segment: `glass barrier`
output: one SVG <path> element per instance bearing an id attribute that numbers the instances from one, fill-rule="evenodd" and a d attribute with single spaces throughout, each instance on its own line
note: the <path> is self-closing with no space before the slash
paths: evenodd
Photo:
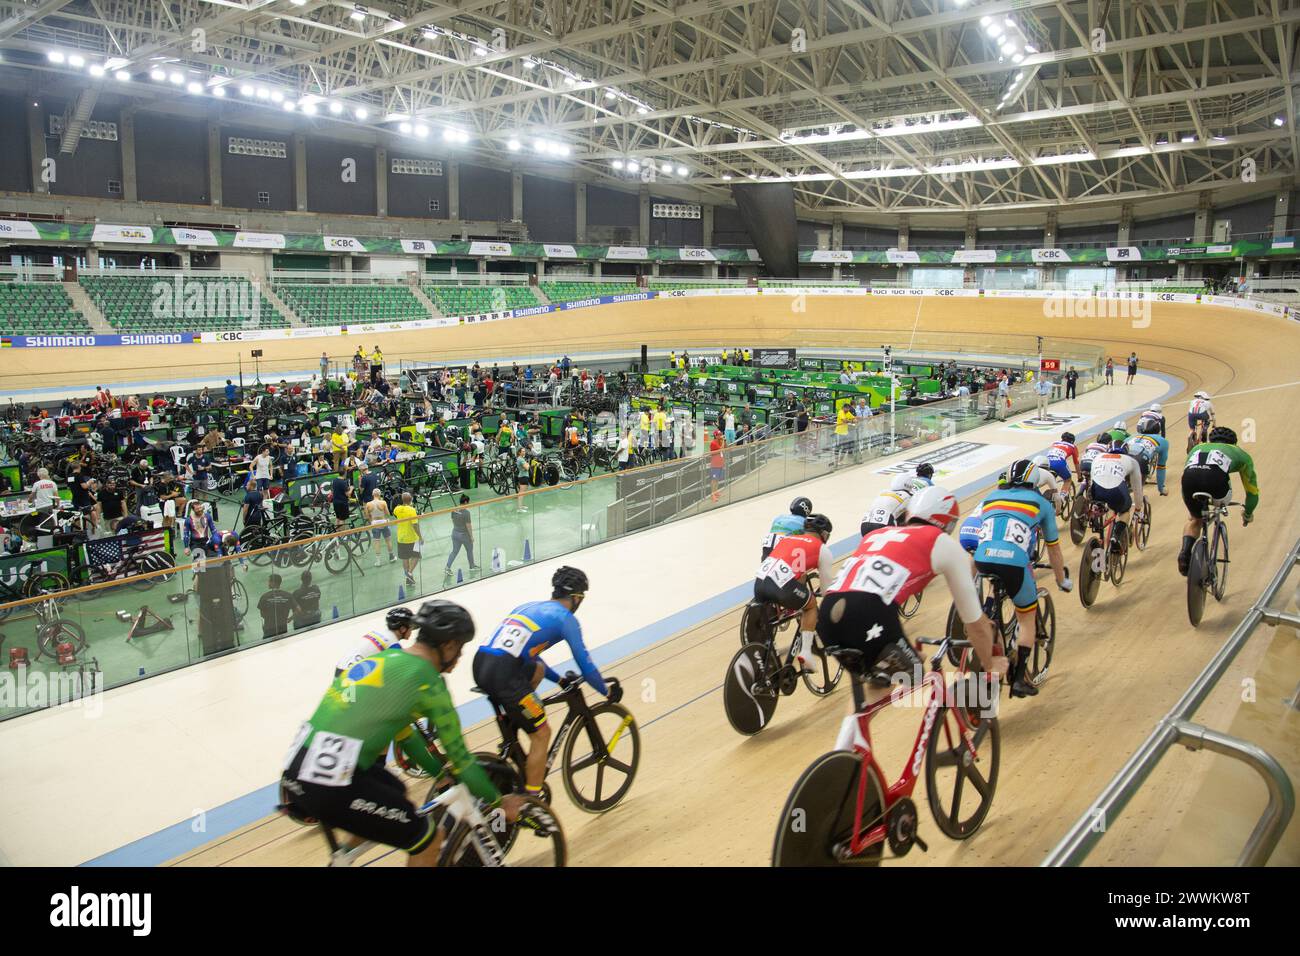
<path id="1" fill-rule="evenodd" d="M 800 433 L 783 423 L 771 437 L 727 446 L 721 453 L 721 468 L 705 445 L 696 454 L 570 482 L 536 488 L 459 506 L 449 493 L 438 499 L 446 505 L 410 520 L 311 535 L 231 556 L 187 555 L 182 547 L 173 566 L 164 542 L 142 547 L 89 569 L 97 583 L 0 604 L 0 720 L 82 697 L 87 689 L 106 689 L 402 602 L 409 603 L 468 582 L 807 481 L 847 467 L 949 438 L 991 421 L 1033 409 L 1037 400 L 1030 385 L 1019 385 L 1000 400 L 995 390 L 914 407 L 901 405 L 845 427 L 817 424 Z M 12 558 L 0 596 L 11 597 L 39 590 L 41 567 Z M 1088 369 L 1079 378 L 1080 393 L 1099 386 L 1101 380 Z M 330 510 L 303 508 L 321 527 L 330 528 Z M 125 578 L 156 561 L 159 569 Z"/>

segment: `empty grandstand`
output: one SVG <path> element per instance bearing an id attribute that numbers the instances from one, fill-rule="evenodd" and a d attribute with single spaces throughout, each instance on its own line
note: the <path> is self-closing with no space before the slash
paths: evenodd
<path id="1" fill-rule="evenodd" d="M 62 334 L 88 332 L 91 328 L 85 318 L 75 310 L 65 290 L 59 284 L 50 282 L 31 283 L 21 282 L 2 282 L 0 286 L 0 334 Z"/>
<path id="2" fill-rule="evenodd" d="M 405 287 L 389 285 L 355 285 L 276 282 L 273 287 L 276 294 L 308 325 L 328 326 L 430 318 L 427 308 Z"/>

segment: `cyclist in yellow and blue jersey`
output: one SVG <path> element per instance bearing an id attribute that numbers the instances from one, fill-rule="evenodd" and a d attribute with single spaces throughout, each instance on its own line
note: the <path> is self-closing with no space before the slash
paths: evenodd
<path id="1" fill-rule="evenodd" d="M 552 577 L 552 600 L 525 603 L 514 609 L 497 628 L 487 643 L 477 651 L 473 664 L 474 680 L 492 702 L 505 712 L 512 725 L 530 737 L 526 765 L 526 791 L 533 795 L 541 795 L 551 735 L 545 710 L 535 690 L 544 677 L 564 686 L 562 677 L 539 658 L 543 652 L 557 643 L 566 642 L 587 684 L 615 703 L 621 698 L 621 689 L 609 689 L 585 646 L 575 614 L 585 597 L 589 582 L 586 575 L 576 568 L 560 567 Z"/>
<path id="2" fill-rule="evenodd" d="M 1061 552 L 1054 508 L 1036 489 L 1047 480 L 1042 470 L 1029 459 L 1021 459 L 1012 464 L 998 490 L 985 499 L 981 507 L 979 542 L 974 553 L 976 567 L 979 572 L 999 579 L 1015 607 L 1019 625 L 1018 656 L 1014 663 L 1012 694 L 1018 697 L 1037 695 L 1037 689 L 1024 678 L 1036 635 L 1037 593 L 1031 562 L 1034 534 L 1042 533 L 1058 587 L 1067 592 L 1072 586 Z"/>
<path id="3" fill-rule="evenodd" d="M 1169 442 L 1163 434 L 1164 424 L 1163 419 L 1158 420 L 1148 417 L 1140 418 L 1137 427 L 1139 433 L 1129 438 L 1125 445 L 1125 452 L 1138 459 L 1142 467 L 1144 481 L 1154 467 L 1158 493 L 1163 496 L 1167 495 L 1166 483 L 1166 470 L 1169 454 Z"/>

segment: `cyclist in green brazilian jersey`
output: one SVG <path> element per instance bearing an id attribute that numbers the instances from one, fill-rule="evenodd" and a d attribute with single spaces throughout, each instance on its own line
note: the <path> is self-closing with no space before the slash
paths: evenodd
<path id="1" fill-rule="evenodd" d="M 413 762 L 437 777 L 444 767 L 411 725 L 426 717 L 448 757 L 451 773 L 477 797 L 501 808 L 513 822 L 523 801 L 519 795 L 501 796 L 465 746 L 456 712 L 441 674 L 450 672 L 460 659 L 463 645 L 474 638 L 474 623 L 465 609 L 446 601 L 430 601 L 422 606 L 414 621 L 417 638 L 408 650 L 390 649 L 359 661 L 337 677 L 308 721 L 302 726 L 285 762 L 282 781 L 289 807 L 355 836 L 354 845 L 366 839 L 406 850 L 410 866 L 435 866 L 441 846 L 442 832 L 407 799 L 403 782 L 384 767 L 389 743 L 396 743 Z"/>
<path id="2" fill-rule="evenodd" d="M 1197 492 L 1209 493 L 1215 504 L 1226 503 L 1231 495 L 1230 475 L 1234 473 L 1239 475 L 1246 495 L 1243 514 L 1243 527 L 1252 521 L 1260 498 L 1258 479 L 1251 456 L 1237 445 L 1237 435 L 1230 427 L 1214 427 L 1210 433 L 1208 442 L 1196 445 L 1190 453 L 1181 478 L 1182 495 L 1189 515 L 1178 559 L 1179 572 L 1186 577 L 1191 549 L 1201 531 L 1202 504 L 1194 498 Z"/>

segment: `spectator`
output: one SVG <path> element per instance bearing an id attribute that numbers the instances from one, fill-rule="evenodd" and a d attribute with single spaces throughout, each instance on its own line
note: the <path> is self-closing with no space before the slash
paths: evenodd
<path id="1" fill-rule="evenodd" d="M 258 601 L 258 608 L 263 621 L 263 637 L 268 638 L 282 635 L 288 632 L 289 621 L 295 610 L 294 596 L 282 588 L 282 579 L 279 574 L 273 573 L 268 576 L 268 589 Z"/>
<path id="2" fill-rule="evenodd" d="M 236 404 L 237 390 L 230 379 L 227 379 L 224 389 L 225 402 L 227 406 L 232 406 Z"/>
<path id="3" fill-rule="evenodd" d="M 258 454 L 254 458 L 251 464 L 252 478 L 256 483 L 258 490 L 264 492 L 269 488 L 271 479 L 273 459 L 271 453 L 271 447 L 268 443 L 260 447 Z"/>
<path id="4" fill-rule="evenodd" d="M 467 555 L 471 572 L 480 570 L 474 559 L 474 538 L 470 511 L 465 507 L 470 501 L 469 495 L 462 494 L 459 499 L 460 507 L 452 511 L 451 518 L 453 525 L 452 536 L 453 548 L 447 560 L 445 568 L 445 577 L 451 577 L 452 565 L 463 546 Z"/>
<path id="5" fill-rule="evenodd" d="M 416 584 L 414 573 L 420 559 L 422 536 L 418 521 L 418 513 L 411 503 L 413 499 L 410 492 L 402 492 L 401 502 L 392 512 L 392 516 L 398 522 L 396 532 L 398 556 L 402 561 L 405 574 L 405 582 L 408 588 Z"/>
<path id="6" fill-rule="evenodd" d="M 335 422 L 330 438 L 330 444 L 333 470 L 337 471 L 341 469 L 348 447 L 348 441 L 341 422 Z"/>
<path id="7" fill-rule="evenodd" d="M 98 499 L 92 512 L 92 525 L 97 528 L 103 523 L 108 526 L 110 532 L 117 522 L 127 515 L 124 495 L 118 490 L 115 477 L 110 476 L 106 478 L 102 488 L 98 491 Z"/>
<path id="8" fill-rule="evenodd" d="M 303 571 L 301 575 L 301 586 L 292 593 L 293 603 L 292 615 L 294 629 L 299 630 L 320 623 L 321 618 L 320 609 L 321 590 L 313 583 L 311 571 Z"/>
<path id="9" fill-rule="evenodd" d="M 50 479 L 48 470 L 42 467 L 37 470 L 37 479 L 32 485 L 28 501 L 38 510 L 53 508 L 59 497 L 57 484 Z"/>
<path id="10" fill-rule="evenodd" d="M 1066 400 L 1076 398 L 1076 390 L 1078 374 L 1074 366 L 1071 366 L 1065 377 L 1066 385 Z"/>
<path id="11" fill-rule="evenodd" d="M 1036 379 L 1033 386 L 1037 399 L 1036 416 L 1041 419 L 1047 417 L 1049 401 L 1054 387 L 1046 375 L 1040 373 Z"/>
<path id="12" fill-rule="evenodd" d="M 350 505 L 354 491 L 351 479 L 353 474 L 349 471 L 332 479 L 330 487 L 332 507 L 335 518 L 335 530 L 341 530 L 349 526 L 350 514 Z"/>
<path id="13" fill-rule="evenodd" d="M 1138 358 L 1135 352 L 1132 351 L 1127 361 L 1127 375 L 1126 384 L 1133 384 L 1138 368 Z"/>
<path id="14" fill-rule="evenodd" d="M 240 527 L 245 529 L 260 526 L 264 523 L 265 511 L 265 497 L 255 478 L 250 478 L 245 485 L 245 494 L 240 514 Z"/>
<path id="15" fill-rule="evenodd" d="M 320 369 L 320 377 L 323 383 L 328 378 L 329 372 L 329 359 L 327 354 L 324 350 L 320 357 L 319 365 Z"/>
<path id="16" fill-rule="evenodd" d="M 1105 368 L 1105 385 L 1113 385 L 1114 365 L 1113 358 L 1108 357 Z"/>
<path id="17" fill-rule="evenodd" d="M 723 452 L 724 445 L 722 432 L 715 429 L 710 445 L 710 472 L 712 501 L 716 503 L 719 499 L 719 483 L 724 479 L 725 467 Z"/>

